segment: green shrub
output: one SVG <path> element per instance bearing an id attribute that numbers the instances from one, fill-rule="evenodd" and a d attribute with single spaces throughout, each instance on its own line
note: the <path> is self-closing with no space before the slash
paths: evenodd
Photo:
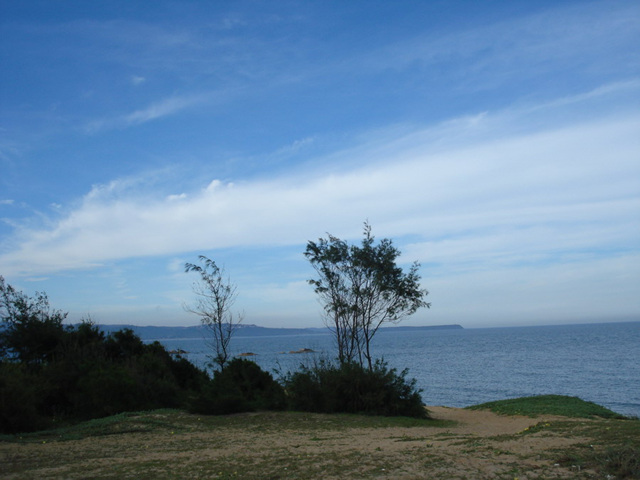
<path id="1" fill-rule="evenodd" d="M 76 402 L 77 408 L 75 415 L 80 418 L 97 418 L 137 409 L 141 410 L 145 408 L 138 403 L 138 389 L 136 383 L 127 369 L 121 366 L 112 364 L 106 364 L 99 367 L 90 369 L 80 379 L 78 383 Z"/>
<path id="2" fill-rule="evenodd" d="M 37 292 L 35 297 L 29 297 L 6 283 L 0 275 L 0 433 L 26 431 L 44 427 L 54 422 L 70 422 L 101 417 L 125 411 L 145 410 L 165 407 L 174 408 L 185 407 L 189 399 L 198 394 L 210 380 L 208 374 L 182 358 L 174 359 L 158 341 L 147 345 L 130 329 L 124 329 L 107 335 L 89 320 L 75 326 L 62 325 L 67 315 L 50 307 L 46 294 Z M 255 402 L 244 393 L 243 397 Z"/>
<path id="3" fill-rule="evenodd" d="M 330 413 L 359 413 L 388 416 L 406 416 L 426 419 L 428 415 L 425 408 L 415 379 L 406 380 L 407 369 L 398 374 L 396 369 L 389 368 L 384 361 L 377 360 L 371 370 L 355 363 L 345 363 L 338 365 L 325 361 L 321 361 L 313 367 L 301 367 L 300 371 L 288 374 L 284 380 L 289 406 L 293 410 Z"/>
<path id="4" fill-rule="evenodd" d="M 40 412 L 41 398 L 36 377 L 22 364 L 6 362 L 0 362 L 0 433 L 15 433 L 48 427 L 48 421 Z"/>
<path id="5" fill-rule="evenodd" d="M 172 358 L 169 365 L 172 373 L 177 382 L 178 386 L 184 391 L 194 391 L 199 392 L 209 380 L 208 374 L 203 370 L 199 368 L 185 358 L 179 356 L 176 358 Z"/>
<path id="6" fill-rule="evenodd" d="M 285 407 L 284 389 L 273 379 L 272 375 L 262 369 L 254 362 L 244 359 L 233 359 L 223 370 L 215 372 L 214 377 L 201 394 L 194 399 L 189 408 L 192 413 L 211 414 L 226 414 L 260 410 L 279 410 Z"/>

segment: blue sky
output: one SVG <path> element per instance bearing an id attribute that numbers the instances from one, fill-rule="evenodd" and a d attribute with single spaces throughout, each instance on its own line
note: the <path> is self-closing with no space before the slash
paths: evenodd
<path id="1" fill-rule="evenodd" d="M 222 264 L 238 288 L 237 309 L 245 312 L 246 323 L 280 327 L 321 326 L 320 307 L 307 281 L 314 273 L 302 255 L 307 242 L 330 233 L 357 243 L 367 218 L 375 236 L 393 238 L 405 266 L 417 259 L 432 307 L 406 320 L 405 325 L 457 323 L 467 327 L 585 322 L 640 319 L 640 4 L 635 1 L 572 2 L 488 1 L 156 2 L 0 1 L 0 275 L 24 292 L 47 291 L 53 306 L 69 312 L 70 322 L 90 315 L 95 322 L 149 325 L 191 325 L 199 322 L 182 307 L 193 299 L 192 278 L 182 267 L 202 253 Z"/>

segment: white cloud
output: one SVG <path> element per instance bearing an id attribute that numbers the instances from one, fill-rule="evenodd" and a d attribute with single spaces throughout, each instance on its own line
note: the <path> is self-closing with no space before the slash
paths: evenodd
<path id="1" fill-rule="evenodd" d="M 131 78 L 131 82 L 134 86 L 138 86 L 146 82 L 146 78 L 141 76 L 133 75 Z"/>
<path id="2" fill-rule="evenodd" d="M 180 194 L 174 194 L 167 196 L 167 200 L 172 201 L 179 201 L 187 198 L 187 194 L 186 193 L 182 193 Z"/>
<path id="3" fill-rule="evenodd" d="M 555 105 L 535 113 L 549 119 L 545 129 L 539 129 L 540 119 L 514 111 L 470 117 L 388 139 L 377 134 L 374 141 L 315 161 L 315 169 L 289 176 L 232 183 L 213 179 L 206 187 L 177 194 L 159 194 L 149 190 L 153 184 L 137 178 L 116 180 L 106 185 L 93 187 L 78 207 L 50 228 L 19 230 L 12 243 L 17 246 L 0 254 L 0 271 L 16 275 L 40 274 L 79 268 L 90 268 L 120 259 L 234 247 L 266 245 L 299 245 L 328 231 L 340 236 L 359 236 L 363 219 L 370 219 L 378 236 L 414 235 L 422 239 L 407 247 L 408 256 L 417 256 L 421 261 L 446 263 L 459 269 L 474 263 L 511 265 L 529 260 L 566 261 L 571 255 L 636 248 L 640 230 L 636 220 L 640 199 L 640 167 L 638 163 L 640 114 L 603 115 L 601 120 L 565 125 L 554 124 Z"/>

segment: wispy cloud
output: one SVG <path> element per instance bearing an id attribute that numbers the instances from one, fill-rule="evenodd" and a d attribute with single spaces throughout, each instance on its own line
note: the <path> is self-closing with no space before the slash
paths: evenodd
<path id="1" fill-rule="evenodd" d="M 123 117 L 123 123 L 127 125 L 132 125 L 139 124 L 174 114 L 180 111 L 198 104 L 202 104 L 202 102 L 207 100 L 207 95 L 193 95 L 195 96 L 177 97 L 168 98 L 153 104 L 143 109 L 135 111 Z"/>
<path id="2" fill-rule="evenodd" d="M 116 128 L 124 128 L 142 124 L 177 114 L 187 109 L 209 104 L 217 97 L 213 94 L 194 94 L 196 95 L 175 96 L 169 97 L 153 103 L 145 107 L 127 114 L 109 118 L 104 118 L 92 121 L 86 125 L 85 130 L 91 133 Z"/>
<path id="3" fill-rule="evenodd" d="M 630 53 L 627 46 L 640 41 L 640 10 L 635 2 L 591 2 L 571 5 L 557 5 L 540 13 L 525 15 L 500 21 L 488 21 L 472 28 L 442 32 L 435 28 L 427 34 L 408 39 L 403 39 L 394 44 L 386 45 L 354 61 L 363 69 L 385 71 L 389 70 L 402 71 L 420 69 L 428 72 L 432 82 L 446 81 L 456 92 L 487 90 L 505 85 L 509 88 L 517 87 L 519 78 L 526 82 L 546 82 L 566 71 L 581 71 L 584 78 L 572 78 L 575 86 L 586 79 L 613 71 L 634 75 L 640 58 L 640 53 Z"/>
<path id="4" fill-rule="evenodd" d="M 461 269 L 478 262 L 511 266 L 534 259 L 550 262 L 570 261 L 575 255 L 599 256 L 635 252 L 640 232 L 635 213 L 640 209 L 640 167 L 638 163 L 640 115 L 626 112 L 580 123 L 553 125 L 554 109 L 545 112 L 550 122 L 543 129 L 527 109 L 519 114 L 512 110 L 439 125 L 380 142 L 378 138 L 358 147 L 315 160 L 313 169 L 289 176 L 232 183 L 215 180 L 195 191 L 150 192 L 136 180 L 126 179 L 93 188 L 78 206 L 51 228 L 18 230 L 11 249 L 0 255 L 0 271 L 26 275 L 93 267 L 119 259 L 246 246 L 269 245 L 299 245 L 328 231 L 341 236 L 358 236 L 362 220 L 369 217 L 381 236 L 413 235 L 423 239 L 409 246 L 408 253 L 425 262 L 443 262 Z M 325 164 L 334 165 L 326 174 Z"/>
<path id="5" fill-rule="evenodd" d="M 294 155 L 300 152 L 301 150 L 310 145 L 314 142 L 314 137 L 307 137 L 295 141 L 289 145 L 282 147 L 275 152 L 273 156 L 289 156 Z"/>

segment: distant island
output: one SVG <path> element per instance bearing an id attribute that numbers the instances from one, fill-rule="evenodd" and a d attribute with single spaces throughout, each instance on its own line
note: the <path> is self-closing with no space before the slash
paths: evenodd
<path id="1" fill-rule="evenodd" d="M 99 324 L 99 328 L 106 333 L 109 333 L 123 329 L 130 329 L 141 338 L 146 340 L 202 338 L 206 333 L 204 327 L 200 325 L 183 327 L 175 326 L 148 326 Z M 275 328 L 263 327 L 251 324 L 245 325 L 241 324 L 235 333 L 236 337 L 257 337 L 311 335 L 325 335 L 330 333 L 328 327 L 292 328 Z M 409 331 L 442 330 L 463 329 L 461 325 L 455 324 L 451 325 L 421 326 L 396 326 L 380 328 L 379 333 L 393 331 Z"/>

